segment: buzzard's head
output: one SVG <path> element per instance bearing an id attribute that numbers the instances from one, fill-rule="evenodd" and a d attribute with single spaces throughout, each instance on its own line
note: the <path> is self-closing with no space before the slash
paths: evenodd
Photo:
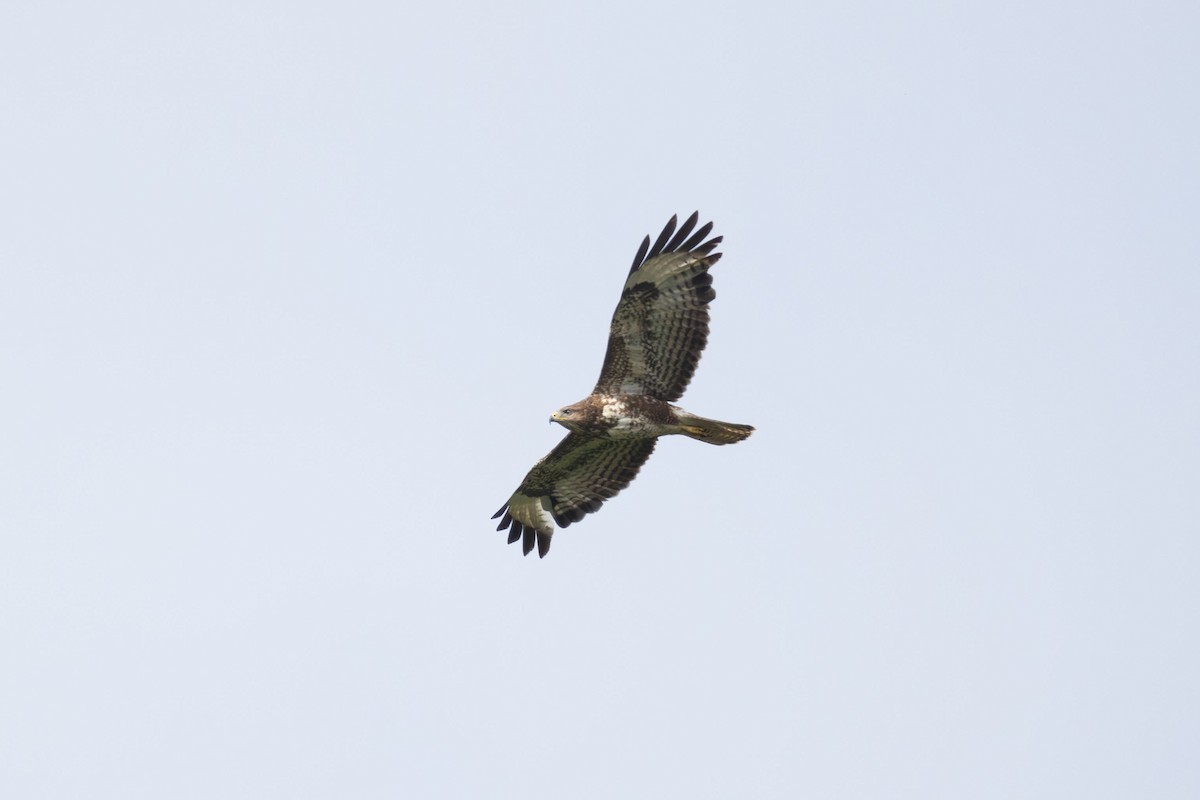
<path id="1" fill-rule="evenodd" d="M 589 408 L 586 403 L 581 402 L 563 407 L 551 414 L 550 421 L 556 422 L 573 431 L 582 431 L 589 421 Z"/>

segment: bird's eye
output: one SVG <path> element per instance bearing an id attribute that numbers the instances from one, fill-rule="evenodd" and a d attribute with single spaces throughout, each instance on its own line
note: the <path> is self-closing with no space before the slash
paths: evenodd
<path id="1" fill-rule="evenodd" d="M 571 409 L 563 409 L 561 413 L 565 416 L 565 415 L 569 415 L 573 413 Z"/>

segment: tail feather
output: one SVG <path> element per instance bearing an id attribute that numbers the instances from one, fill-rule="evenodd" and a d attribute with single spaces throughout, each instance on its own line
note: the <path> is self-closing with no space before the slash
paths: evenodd
<path id="1" fill-rule="evenodd" d="M 681 432 L 689 437 L 715 445 L 724 445 L 739 442 L 749 437 L 755 429 L 748 425 L 728 423 L 690 415 L 680 417 Z"/>

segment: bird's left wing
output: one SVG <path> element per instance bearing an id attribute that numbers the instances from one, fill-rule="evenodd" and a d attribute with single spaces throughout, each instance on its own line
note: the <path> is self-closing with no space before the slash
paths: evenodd
<path id="1" fill-rule="evenodd" d="M 492 518 L 502 517 L 497 530 L 509 529 L 509 544 L 521 540 L 525 556 L 532 551 L 536 539 L 539 557 L 544 557 L 549 549 L 555 523 L 564 528 L 599 510 L 603 502 L 627 487 L 654 449 L 657 439 L 603 439 L 571 432 L 546 456 L 533 467 L 507 502 Z"/>
<path id="2" fill-rule="evenodd" d="M 690 380 L 708 339 L 709 305 L 715 296 L 709 269 L 722 255 L 714 251 L 723 237 L 707 238 L 713 229 L 711 221 L 697 229 L 698 213 L 694 213 L 676 231 L 677 217 L 672 217 L 653 244 L 646 236 L 636 255 L 611 321 L 608 345 L 600 377 L 593 392 L 599 394 L 644 394 L 669 402 L 679 399 Z"/>

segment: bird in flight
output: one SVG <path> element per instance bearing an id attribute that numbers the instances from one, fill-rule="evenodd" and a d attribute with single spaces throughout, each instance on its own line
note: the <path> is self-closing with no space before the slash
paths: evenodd
<path id="1" fill-rule="evenodd" d="M 723 255 L 714 251 L 723 237 L 707 238 L 714 227 L 710 221 L 697 229 L 698 211 L 677 228 L 677 218 L 673 215 L 652 245 L 648 235 L 638 249 L 611 322 L 608 345 L 599 380 L 589 397 L 555 411 L 550 418 L 569 430 L 567 436 L 531 470 L 493 519 L 501 518 L 497 531 L 509 530 L 508 543 L 521 541 L 525 556 L 537 546 L 539 557 L 547 555 L 556 525 L 563 528 L 600 509 L 602 503 L 628 486 L 655 448 L 659 436 L 680 434 L 714 445 L 733 444 L 750 436 L 754 427 L 702 418 L 672 404 L 683 395 L 708 339 L 709 304 L 715 297 L 709 270 Z"/>

